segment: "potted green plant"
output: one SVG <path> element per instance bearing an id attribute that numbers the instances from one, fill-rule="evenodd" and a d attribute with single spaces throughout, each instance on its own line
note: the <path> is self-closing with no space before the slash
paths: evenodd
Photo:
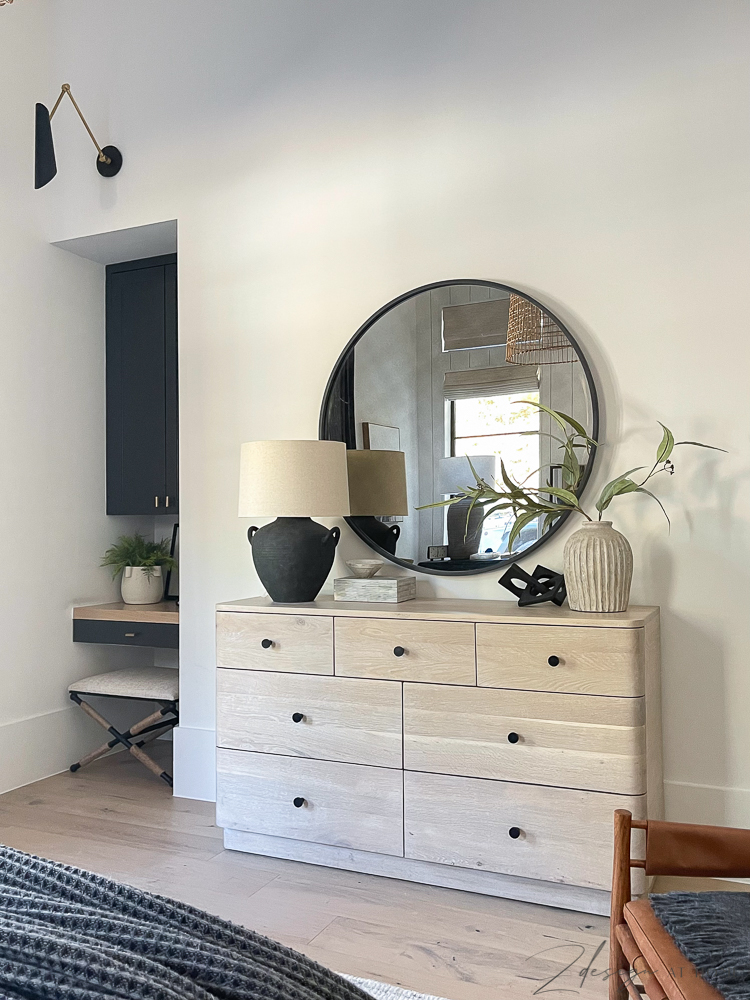
<path id="1" fill-rule="evenodd" d="M 661 423 L 662 435 L 653 464 L 631 469 L 607 483 L 602 489 L 591 513 L 582 506 L 580 496 L 582 479 L 586 466 L 597 443 L 588 436 L 583 426 L 571 417 L 540 404 L 525 400 L 548 414 L 555 429 L 550 435 L 557 443 L 561 454 L 562 487 L 554 487 L 549 484 L 536 488 L 517 483 L 509 475 L 501 458 L 500 465 L 502 482 L 491 485 L 471 470 L 477 482 L 449 499 L 424 506 L 433 507 L 446 506 L 469 499 L 471 503 L 466 520 L 476 506 L 482 507 L 482 520 L 499 511 L 511 511 L 514 517 L 508 544 L 509 552 L 524 527 L 537 518 L 542 518 L 542 530 L 546 530 L 565 512 L 573 512 L 584 517 L 584 523 L 566 542 L 563 558 L 569 605 L 573 610 L 591 612 L 615 612 L 627 610 L 633 567 L 632 551 L 627 539 L 613 528 L 611 522 L 601 517 L 616 497 L 632 493 L 645 494 L 657 502 L 669 522 L 667 513 L 659 498 L 645 486 L 662 473 L 674 475 L 675 467 L 671 458 L 674 448 L 685 445 L 724 451 L 696 441 L 675 441 L 671 430 Z"/>
<path id="2" fill-rule="evenodd" d="M 101 565 L 111 567 L 113 578 L 122 571 L 121 590 L 123 602 L 129 604 L 149 604 L 162 601 L 164 584 L 163 570 L 176 568 L 176 560 L 169 554 L 170 539 L 163 539 L 159 542 L 151 541 L 137 533 L 132 536 L 120 536 L 117 542 L 106 551 Z"/>

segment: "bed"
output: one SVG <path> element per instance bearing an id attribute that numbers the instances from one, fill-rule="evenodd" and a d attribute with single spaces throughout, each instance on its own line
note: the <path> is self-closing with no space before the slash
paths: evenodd
<path id="1" fill-rule="evenodd" d="M 354 984 L 289 948 L 190 906 L 129 887 L 100 876 L 32 856 L 7 847 L 0 847 L 0 999 L 7 1000 L 186 1000 L 373 1000 Z"/>

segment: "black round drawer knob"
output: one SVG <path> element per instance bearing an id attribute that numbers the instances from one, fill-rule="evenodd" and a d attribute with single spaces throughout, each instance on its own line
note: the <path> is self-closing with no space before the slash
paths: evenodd
<path id="1" fill-rule="evenodd" d="M 395 656 L 400 657 L 404 655 L 406 651 L 404 647 L 400 646 L 395 646 L 393 652 Z"/>
<path id="2" fill-rule="evenodd" d="M 299 796 L 294 798 L 293 804 L 296 808 L 300 808 L 304 805 L 306 800 L 302 797 Z"/>
<path id="3" fill-rule="evenodd" d="M 548 661 L 547 661 L 549 665 L 555 667 L 560 664 L 560 660 L 558 656 L 554 655 L 548 657 Z"/>
<path id="4" fill-rule="evenodd" d="M 517 827 L 511 827 L 508 832 L 509 836 L 513 839 L 518 839 L 521 835 L 521 829 Z"/>
<path id="5" fill-rule="evenodd" d="M 267 649 L 273 647 L 273 640 L 265 638 L 261 642 L 262 648 Z"/>
<path id="6" fill-rule="evenodd" d="M 509 743 L 514 744 L 518 743 L 520 739 L 519 734 L 514 732 L 510 732 L 507 737 Z"/>
<path id="7" fill-rule="evenodd" d="M 292 716 L 292 720 L 294 723 L 298 723 L 302 722 L 304 718 L 303 714 L 299 712 L 295 712 Z"/>

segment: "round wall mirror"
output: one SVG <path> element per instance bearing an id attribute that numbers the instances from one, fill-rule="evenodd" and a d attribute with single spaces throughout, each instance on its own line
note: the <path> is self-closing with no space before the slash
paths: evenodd
<path id="1" fill-rule="evenodd" d="M 424 507 L 447 499 L 476 482 L 470 466 L 489 483 L 500 476 L 500 459 L 513 480 L 539 488 L 562 485 L 563 455 L 553 419 L 538 405 L 573 416 L 596 441 L 599 422 L 597 397 L 590 367 L 574 337 L 548 308 L 517 289 L 492 281 L 457 280 L 433 283 L 408 292 L 382 307 L 360 327 L 339 358 L 330 377 L 321 409 L 320 439 L 345 441 L 348 451 L 351 515 L 347 520 L 356 533 L 381 555 L 398 564 L 421 572 L 453 575 L 491 571 L 539 548 L 569 516 L 565 512 L 544 527 L 541 518 L 526 525 L 509 552 L 508 541 L 514 518 L 511 511 L 499 511 L 478 524 L 481 513 L 476 508 L 468 522 L 468 500 L 450 506 Z M 592 448 L 578 488 L 580 493 L 591 473 L 595 452 Z"/>

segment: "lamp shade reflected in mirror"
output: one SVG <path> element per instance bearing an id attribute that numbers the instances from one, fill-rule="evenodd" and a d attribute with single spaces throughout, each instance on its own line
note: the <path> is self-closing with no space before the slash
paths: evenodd
<path id="1" fill-rule="evenodd" d="M 429 573 L 476 573 L 494 569 L 538 548 L 559 529 L 567 515 L 526 524 L 510 550 L 509 539 L 515 517 L 511 509 L 497 510 L 483 520 L 484 510 L 463 499 L 447 507 L 444 502 L 476 484 L 466 457 L 471 458 L 476 474 L 492 487 L 504 473 L 519 484 L 538 489 L 562 486 L 563 453 L 556 440 L 554 419 L 543 408 L 568 413 L 596 441 L 599 422 L 597 398 L 590 367 L 574 336 L 551 310 L 519 290 L 493 281 L 443 281 L 413 290 L 388 303 L 363 324 L 342 353 L 330 377 L 321 409 L 320 438 L 346 443 L 352 504 L 349 523 L 370 546 L 396 563 Z M 580 480 L 579 492 L 589 478 L 596 453 L 593 448 Z"/>

